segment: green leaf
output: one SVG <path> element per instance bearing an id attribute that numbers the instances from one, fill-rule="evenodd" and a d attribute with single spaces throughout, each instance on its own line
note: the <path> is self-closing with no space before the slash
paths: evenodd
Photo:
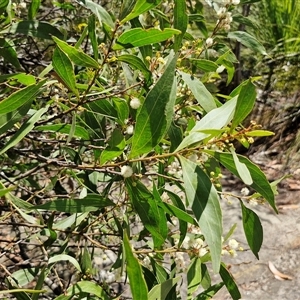
<path id="1" fill-rule="evenodd" d="M 201 81 L 192 75 L 179 71 L 180 76 L 188 86 L 197 100 L 200 105 L 201 105 L 206 112 L 208 112 L 216 108 L 217 108 L 214 98 Z"/>
<path id="2" fill-rule="evenodd" d="M 245 134 L 246 136 L 259 137 L 270 136 L 275 135 L 275 133 L 270 131 L 264 130 L 252 130 L 254 131 L 246 132 Z"/>
<path id="3" fill-rule="evenodd" d="M 250 172 L 245 164 L 239 161 L 239 159 L 234 149 L 232 148 L 231 147 L 230 151 L 232 155 L 235 165 L 237 171 L 239 175 L 239 176 L 245 184 L 250 185 L 254 182 L 253 181 Z"/>
<path id="4" fill-rule="evenodd" d="M 30 3 L 28 10 L 28 18 L 29 20 L 33 20 L 39 9 L 41 2 L 41 0 L 32 0 Z"/>
<path id="5" fill-rule="evenodd" d="M 19 62 L 17 55 L 17 53 L 13 46 L 3 38 L 0 38 L 0 57 L 1 55 L 4 59 L 4 61 L 9 63 L 19 70 L 23 69 L 22 68 Z"/>
<path id="6" fill-rule="evenodd" d="M 129 112 L 129 110 L 127 102 L 123 99 L 118 98 L 114 97 L 113 99 L 112 97 L 112 103 L 114 110 L 115 108 L 117 118 L 116 122 L 123 126 L 126 124 L 126 120 L 128 120 Z"/>
<path id="7" fill-rule="evenodd" d="M 60 199 L 47 202 L 43 204 L 34 206 L 29 209 L 34 210 L 39 209 L 43 210 L 56 211 L 70 213 L 77 213 L 95 211 L 99 210 L 101 208 L 109 206 L 113 206 L 115 205 L 112 201 L 97 194 L 88 194 L 85 198 L 81 199 Z"/>
<path id="8" fill-rule="evenodd" d="M 196 300 L 208 300 L 213 299 L 213 297 L 224 285 L 224 283 L 222 282 L 211 286 L 203 292 L 198 295 L 193 299 Z"/>
<path id="9" fill-rule="evenodd" d="M 167 299 L 168 294 L 172 288 L 180 279 L 180 277 L 176 277 L 176 278 L 169 279 L 160 284 L 156 285 L 149 291 L 148 296 L 148 300 L 158 300 L 156 299 L 162 300 Z"/>
<path id="10" fill-rule="evenodd" d="M 123 135 L 121 131 L 117 127 L 113 132 L 110 138 L 108 147 L 104 150 L 102 152 L 100 158 L 100 165 L 102 165 L 106 162 L 115 158 L 119 156 L 123 153 L 126 143 Z"/>
<path id="11" fill-rule="evenodd" d="M 263 229 L 259 218 L 255 212 L 245 206 L 242 201 L 240 201 L 242 212 L 243 226 L 246 238 L 249 246 L 256 258 L 259 259 L 259 257 L 258 253 L 261 247 L 263 240 Z"/>
<path id="12" fill-rule="evenodd" d="M 237 97 L 235 97 L 230 100 L 220 107 L 212 110 L 207 114 L 199 121 L 196 124 L 191 131 L 188 136 L 186 136 L 176 150 L 177 151 L 190 146 L 201 141 L 209 136 L 209 134 L 201 132 L 201 130 L 208 129 L 220 129 L 227 125 L 231 120 L 234 114 L 236 104 L 237 100 Z"/>
<path id="13" fill-rule="evenodd" d="M 74 297 L 75 295 L 83 293 L 92 294 L 100 298 L 97 299 L 106 300 L 111 300 L 111 299 L 100 285 L 91 281 L 79 281 L 79 282 L 73 285 L 68 288 L 65 295 L 62 295 L 55 298 L 55 300 L 63 300 L 65 296 L 70 296 Z M 71 298 L 66 298 L 69 299 Z"/>
<path id="14" fill-rule="evenodd" d="M 48 263 L 49 265 L 57 262 L 64 261 L 68 261 L 73 264 L 74 267 L 81 273 L 82 271 L 80 266 L 77 260 L 73 257 L 69 255 L 65 254 L 59 254 L 54 256 L 53 256 L 49 258 Z"/>
<path id="15" fill-rule="evenodd" d="M 26 285 L 32 281 L 34 280 L 35 276 L 37 276 L 40 270 L 40 268 L 29 268 L 27 269 L 22 269 L 17 271 L 12 274 L 12 278 L 14 278 L 18 283 L 18 285 L 22 287 L 22 286 Z"/>
<path id="16" fill-rule="evenodd" d="M 222 236 L 222 214 L 220 206 L 218 193 L 212 184 L 210 179 L 203 170 L 199 166 L 183 157 L 180 155 L 180 160 L 183 173 L 183 179 L 186 190 L 186 194 L 189 204 L 198 222 L 202 232 L 209 247 L 212 260 L 212 264 L 214 272 L 219 272 L 221 257 L 222 244 L 221 240 Z"/>
<path id="17" fill-rule="evenodd" d="M 89 37 L 93 50 L 94 57 L 97 62 L 99 56 L 98 45 L 96 31 L 96 24 L 95 15 L 91 15 L 88 19 L 88 31 Z"/>
<path id="18" fill-rule="evenodd" d="M 218 64 L 212 61 L 204 59 L 189 59 L 193 65 L 205 72 L 215 72 L 217 70 L 218 66 Z"/>
<path id="19" fill-rule="evenodd" d="M 134 55 L 126 54 L 118 56 L 118 61 L 120 61 L 124 62 L 128 64 L 135 69 L 136 69 L 142 72 L 145 78 L 147 83 L 150 85 L 152 84 L 152 75 L 151 71 L 147 68 L 143 61 L 138 57 Z"/>
<path id="20" fill-rule="evenodd" d="M 123 244 L 125 256 L 127 264 L 126 265 L 126 269 L 128 276 L 133 300 L 139 300 L 143 299 L 147 300 L 148 298 L 148 292 L 146 283 L 142 273 L 142 269 L 140 264 L 138 260 L 134 255 L 132 251 L 132 248 L 127 235 L 127 233 L 124 229 L 123 238 Z"/>
<path id="21" fill-rule="evenodd" d="M 99 64 L 93 58 L 86 54 L 81 50 L 69 45 L 65 42 L 55 37 L 53 37 L 53 39 L 61 50 L 66 54 L 67 54 L 71 61 L 76 65 L 82 66 L 84 67 L 97 69 L 99 68 Z"/>
<path id="22" fill-rule="evenodd" d="M 0 114 L 2 114 L 12 112 L 23 105 L 27 102 L 32 101 L 38 94 L 42 92 L 41 86 L 42 87 L 46 80 L 42 80 L 37 84 L 31 85 L 17 91 L 11 94 L 10 95 L 9 97 L 5 99 L 0 102 Z"/>
<path id="23" fill-rule="evenodd" d="M 12 23 L 11 26 L 4 30 L 0 31 L 0 33 L 7 33 L 15 35 L 18 34 L 22 34 L 35 37 L 42 39 L 47 39 L 51 40 L 53 36 L 58 37 L 56 38 L 62 39 L 64 38 L 63 34 L 55 27 L 48 23 L 43 21 L 37 21 L 28 20 L 24 21 L 21 21 L 16 23 Z"/>
<path id="24" fill-rule="evenodd" d="M 135 131 L 132 142 L 132 149 L 130 155 L 131 158 L 149 152 L 158 144 L 170 127 L 173 116 L 173 110 L 176 98 L 176 94 L 175 75 L 174 76 L 177 56 L 171 55 L 170 61 L 163 74 L 152 89 L 148 94 L 137 116 Z"/>
<path id="25" fill-rule="evenodd" d="M 167 220 L 163 210 L 159 207 L 157 202 L 155 198 L 151 192 L 140 182 L 135 182 L 131 179 L 126 179 L 125 183 L 128 191 L 129 196 L 136 212 L 139 216 L 143 224 L 147 230 L 151 233 L 153 240 L 154 244 L 154 248 L 160 248 L 163 244 L 167 236 L 168 231 L 167 224 Z"/>
<path id="26" fill-rule="evenodd" d="M 124 23 L 129 21 L 139 16 L 149 10 L 155 7 L 160 4 L 162 0 L 150 0 L 152 1 L 146 0 L 137 0 L 132 10 L 124 19 L 120 21 L 120 24 L 124 24 Z"/>
<path id="27" fill-rule="evenodd" d="M 228 38 L 236 40 L 248 48 L 256 53 L 259 53 L 263 55 L 267 55 L 266 49 L 265 49 L 263 45 L 259 42 L 251 35 L 246 32 L 242 31 L 232 31 L 228 33 Z"/>
<path id="28" fill-rule="evenodd" d="M 21 120 L 27 113 L 29 110 L 31 106 L 31 101 L 28 101 L 23 105 L 15 110 L 15 111 L 7 113 L 8 114 L 1 114 L 0 117 L 0 135 L 6 132 L 7 130 L 12 128 L 14 124 Z"/>
<path id="29" fill-rule="evenodd" d="M 186 6 L 186 0 L 177 0 L 176 2 L 175 0 L 174 11 L 174 28 L 179 30 L 182 34 L 175 36 L 174 47 L 175 52 L 176 52 L 180 49 L 183 37 L 187 29 L 188 23 L 188 18 Z"/>
<path id="30" fill-rule="evenodd" d="M 180 34 L 180 31 L 175 29 L 169 28 L 162 30 L 157 29 L 153 28 L 148 29 L 138 28 L 134 28 L 124 32 L 116 41 L 116 43 L 113 47 L 113 50 L 120 50 L 124 48 L 128 48 L 139 47 L 152 44 L 159 43 L 166 40 L 170 38 L 174 35 Z"/>
<path id="31" fill-rule="evenodd" d="M 222 263 L 220 267 L 220 273 L 219 273 L 225 285 L 233 300 L 236 300 L 241 299 L 241 295 L 237 286 L 234 280 L 231 275 L 228 271 L 223 263 Z"/>
<path id="32" fill-rule="evenodd" d="M 245 157 L 240 155 L 237 155 L 240 162 L 246 165 L 251 175 L 253 182 L 251 185 L 251 187 L 264 197 L 268 202 L 277 214 L 278 212 L 275 203 L 274 194 L 272 188 L 265 175 L 260 169 L 260 168 Z M 238 171 L 236 169 L 234 161 L 232 154 L 228 153 L 219 152 L 215 151 L 205 150 L 205 152 L 211 155 L 217 159 L 220 163 L 232 173 L 240 178 Z"/>
<path id="33" fill-rule="evenodd" d="M 115 26 L 113 21 L 109 13 L 100 5 L 91 0 L 80 0 L 79 3 L 80 4 L 93 12 L 98 19 L 98 20 L 100 24 L 103 22 L 110 26 L 112 29 Z"/>
<path id="34" fill-rule="evenodd" d="M 40 120 L 40 118 L 48 109 L 48 107 L 45 107 L 36 112 L 33 116 L 24 123 L 20 128 L 11 138 L 0 151 L 0 155 L 4 153 L 9 149 L 13 147 L 17 144 L 33 129 L 36 122 Z"/>
<path id="35" fill-rule="evenodd" d="M 60 133 L 69 134 L 70 130 L 71 130 L 71 126 L 70 124 L 60 123 L 61 124 L 46 125 L 38 126 L 35 128 L 36 130 L 45 131 L 59 132 Z M 75 128 L 73 135 L 74 137 L 81 138 L 85 140 L 89 140 L 89 136 L 88 132 L 85 128 L 78 125 L 76 125 Z"/>
<path id="36" fill-rule="evenodd" d="M 202 280 L 201 267 L 201 260 L 199 257 L 195 257 L 191 262 L 188 269 L 187 274 L 187 275 L 188 295 L 191 296 L 199 287 Z"/>
<path id="37" fill-rule="evenodd" d="M 57 47 L 54 51 L 52 59 L 52 64 L 54 69 L 57 74 L 62 80 L 68 89 L 73 92 L 76 96 L 78 99 L 79 95 L 78 90 L 77 91 L 76 84 L 75 74 L 74 71 L 73 66 L 70 60 L 66 54 L 61 50 Z"/>
<path id="38" fill-rule="evenodd" d="M 241 88 L 240 92 L 238 96 L 235 113 L 232 121 L 231 130 L 234 130 L 250 113 L 253 109 L 255 103 L 256 97 L 256 90 L 255 86 L 251 81 L 249 78 L 246 82 L 244 82 Z"/>
<path id="39" fill-rule="evenodd" d="M 258 25 L 251 20 L 250 18 L 246 17 L 241 14 L 236 14 L 232 16 L 234 22 L 239 22 L 237 23 L 243 24 L 256 30 L 258 30 Z M 257 0 L 260 1 L 262 0 Z"/>

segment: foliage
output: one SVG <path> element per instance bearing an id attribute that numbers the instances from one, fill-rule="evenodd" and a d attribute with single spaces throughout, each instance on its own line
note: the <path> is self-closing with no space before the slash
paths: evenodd
<path id="1" fill-rule="evenodd" d="M 257 258 L 264 237 L 258 215 L 247 206 L 249 202 L 267 202 L 276 211 L 273 189 L 260 168 L 234 150 L 237 142 L 248 148 L 256 136 L 272 135 L 253 122 L 243 127 L 242 123 L 252 110 L 256 98 L 255 79 L 251 78 L 241 84 L 229 95 L 218 94 L 216 87 L 222 73 L 227 72 L 227 85 L 231 82 L 235 69 L 236 58 L 229 46 L 228 40 L 238 40 L 255 53 L 266 54 L 265 48 L 252 36 L 239 31 L 229 31 L 237 1 L 216 7 L 218 23 L 214 28 L 204 19 L 202 2 L 127 0 L 99 4 L 89 0 L 74 2 L 44 2 L 32 0 L 27 8 L 23 1 L 14 5 L 5 0 L 1 6 L 1 53 L 5 74 L 1 76 L 0 128 L 1 140 L 1 204 L 5 209 L 0 218 L 1 226 L 16 232 L 16 239 L 10 241 L 11 249 L 20 248 L 21 256 L 29 261 L 22 269 L 4 270 L 6 279 L 0 294 L 13 293 L 17 299 L 38 299 L 43 294 L 52 299 L 63 300 L 75 297 L 82 299 L 110 299 L 128 297 L 135 299 L 209 299 L 225 285 L 233 299 L 240 299 L 240 291 L 222 260 L 224 254 L 229 253 L 234 256 L 238 247 L 230 237 L 234 230 L 223 234 L 221 201 L 226 196 L 222 191 L 221 179 L 224 168 L 234 174 L 255 192 L 251 195 L 235 195 L 240 204 L 245 234 L 251 250 Z M 220 283 L 211 282 L 210 273 L 220 273 Z M 190 27 L 197 27 L 199 37 L 194 37 Z M 97 269 L 97 261 L 101 268 L 107 267 L 105 275 Z M 127 281 L 130 287 L 130 296 L 125 294 Z M 187 286 L 181 289 L 184 275 Z"/>

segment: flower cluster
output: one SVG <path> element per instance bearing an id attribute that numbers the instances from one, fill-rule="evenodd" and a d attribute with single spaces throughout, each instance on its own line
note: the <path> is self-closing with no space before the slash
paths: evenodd
<path id="1" fill-rule="evenodd" d="M 228 245 L 226 246 L 222 249 L 222 255 L 229 255 L 234 258 L 235 257 L 237 256 L 237 251 L 243 251 L 243 249 L 238 242 L 234 239 L 230 239 L 228 242 Z"/>

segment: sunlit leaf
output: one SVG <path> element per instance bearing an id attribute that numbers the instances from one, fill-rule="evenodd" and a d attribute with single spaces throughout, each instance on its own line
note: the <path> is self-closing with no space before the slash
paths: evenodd
<path id="1" fill-rule="evenodd" d="M 66 54 L 67 54 L 71 61 L 76 65 L 83 66 L 89 68 L 93 68 L 97 69 L 99 68 L 99 64 L 93 58 L 86 54 L 81 50 L 76 48 L 57 38 L 53 36 L 53 39 L 61 50 Z"/>
<path id="2" fill-rule="evenodd" d="M 227 125 L 231 120 L 234 114 L 236 104 L 237 100 L 237 97 L 235 97 L 230 100 L 220 107 L 212 110 L 207 114 L 199 121 L 196 124 L 191 131 L 188 136 L 186 136 L 176 150 L 177 151 L 190 146 L 194 144 L 198 143 L 210 135 L 199 131 L 206 129 L 220 129 Z"/>
<path id="3" fill-rule="evenodd" d="M 251 130 L 253 131 L 246 132 L 245 135 L 247 136 L 258 137 L 271 136 L 275 135 L 275 133 L 270 131 L 264 130 Z"/>
<path id="4" fill-rule="evenodd" d="M 187 279 L 188 291 L 188 295 L 192 295 L 199 287 L 202 280 L 201 267 L 201 260 L 199 257 L 195 257 L 191 262 L 189 265 L 187 273 Z"/>
<path id="5" fill-rule="evenodd" d="M 147 300 L 148 298 L 148 291 L 146 283 L 142 273 L 142 269 L 140 264 L 138 260 L 134 255 L 132 251 L 132 247 L 129 241 L 126 231 L 124 231 L 123 236 L 123 245 L 125 254 L 126 262 L 126 270 L 128 275 L 131 292 L 134 300 L 143 299 Z"/>
<path id="6" fill-rule="evenodd" d="M 44 84 L 46 80 L 42 80 L 44 81 L 41 81 L 37 84 L 30 85 L 13 93 L 8 97 L 0 102 L 0 114 L 2 114 L 12 112 L 26 103 L 26 102 L 31 101 L 38 95 L 42 92 L 41 88 Z"/>
<path id="7" fill-rule="evenodd" d="M 232 122 L 231 129 L 234 130 L 250 113 L 253 109 L 255 103 L 256 97 L 256 88 L 250 79 L 243 83 L 237 100 L 236 108 Z"/>
<path id="8" fill-rule="evenodd" d="M 217 108 L 214 98 L 201 81 L 194 76 L 180 71 L 179 74 L 190 89 L 200 105 L 201 105 L 206 112 L 208 112 L 216 108 Z"/>
<path id="9" fill-rule="evenodd" d="M 222 214 L 219 201 L 219 197 L 217 191 L 212 184 L 210 179 L 202 169 L 198 165 L 183 157 L 180 157 L 180 161 L 182 167 L 184 184 L 186 189 L 186 194 L 189 204 L 198 222 L 202 232 L 209 247 L 212 260 L 212 264 L 214 272 L 218 272 L 220 267 L 222 244 L 221 240 L 222 234 Z"/>
<path id="10" fill-rule="evenodd" d="M 116 41 L 116 43 L 113 47 L 114 50 L 120 50 L 124 48 L 128 48 L 139 47 L 153 44 L 161 42 L 166 40 L 170 38 L 174 35 L 180 34 L 180 31 L 175 29 L 169 28 L 162 30 L 157 29 L 153 28 L 149 29 L 138 28 L 134 28 L 124 32 Z"/>
<path id="11" fill-rule="evenodd" d="M 151 0 L 153 1 L 145 0 L 137 0 L 132 10 L 128 15 L 124 17 L 124 19 L 119 22 L 122 24 L 123 24 L 133 19 L 151 9 L 155 7 L 159 4 L 160 4 L 162 0 Z"/>
<path id="12" fill-rule="evenodd" d="M 80 96 L 76 87 L 76 82 L 75 75 L 72 63 L 71 62 L 67 55 L 57 47 L 54 51 L 52 59 L 52 64 L 54 69 L 57 74 L 62 80 L 68 89 L 74 93 L 78 98 Z"/>
<path id="13" fill-rule="evenodd" d="M 169 300 L 166 298 L 168 295 L 168 294 L 172 288 L 180 279 L 180 277 L 176 277 L 176 278 L 169 279 L 165 281 L 160 284 L 154 286 L 149 292 L 148 296 L 148 300 L 158 300 L 156 299 L 163 300 Z"/>
<path id="14" fill-rule="evenodd" d="M 65 254 L 58 254 L 49 258 L 48 263 L 49 264 L 53 264 L 57 262 L 64 261 L 68 261 L 81 273 L 82 271 L 80 266 L 77 260 L 73 257 L 69 255 Z"/>

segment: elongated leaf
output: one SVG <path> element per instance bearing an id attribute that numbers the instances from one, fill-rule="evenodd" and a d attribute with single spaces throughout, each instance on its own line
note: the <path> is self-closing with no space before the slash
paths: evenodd
<path id="1" fill-rule="evenodd" d="M 176 277 L 176 278 L 169 279 L 160 284 L 154 286 L 150 291 L 148 295 L 148 300 L 158 300 L 156 299 L 163 300 L 169 300 L 166 298 L 168 295 L 168 294 L 172 288 L 180 279 L 180 277 Z"/>
<path id="2" fill-rule="evenodd" d="M 126 230 L 125 232 L 124 230 L 123 237 L 123 246 L 127 264 L 126 265 L 126 270 L 129 278 L 129 282 L 133 299 L 134 300 L 148 299 L 148 292 L 146 283 L 142 273 L 142 269 L 140 264 L 138 260 L 134 255 L 132 251 L 132 248 L 129 241 Z"/>
<path id="3" fill-rule="evenodd" d="M 31 106 L 31 101 L 28 101 L 23 105 L 15 110 L 15 111 L 0 115 L 0 135 L 7 131 L 7 130 L 12 128 L 14 124 L 18 122 L 20 120 L 26 115 L 29 110 Z"/>
<path id="4" fill-rule="evenodd" d="M 52 39 L 52 36 L 57 36 L 60 40 L 64 38 L 63 34 L 55 27 L 48 23 L 43 21 L 37 21 L 28 20 L 24 21 L 21 21 L 16 23 L 12 23 L 11 26 L 6 29 L 1 31 L 1 33 L 20 34 L 28 35 L 31 36 L 43 39 Z"/>
<path id="5" fill-rule="evenodd" d="M 0 38 L 0 56 L 2 56 L 6 62 L 10 63 L 11 64 L 19 70 L 23 69 L 22 68 L 20 64 L 17 56 L 17 52 L 15 51 L 14 47 L 3 38 Z"/>
<path id="6" fill-rule="evenodd" d="M 78 2 L 83 6 L 90 10 L 96 15 L 98 19 L 100 24 L 103 22 L 110 26 L 112 28 L 114 27 L 114 23 L 109 13 L 100 5 L 91 0 L 79 0 Z"/>
<path id="7" fill-rule="evenodd" d="M 251 187 L 264 197 L 272 207 L 277 214 L 278 212 L 275 203 L 274 194 L 272 188 L 265 175 L 260 169 L 260 168 L 245 157 L 240 155 L 237 155 L 240 162 L 246 165 L 251 175 L 253 182 L 251 185 Z M 233 154 L 214 151 L 206 150 L 204 151 L 216 158 L 221 164 L 236 176 L 240 177 L 238 172 L 236 169 L 232 155 Z"/>
<path id="8" fill-rule="evenodd" d="M 57 47 L 54 51 L 52 59 L 52 64 L 54 69 L 57 74 L 62 80 L 68 89 L 74 93 L 78 98 L 80 96 L 76 87 L 76 82 L 75 75 L 72 63 L 71 62 L 67 55 L 61 50 Z"/>
<path id="9" fill-rule="evenodd" d="M 39 272 L 41 270 L 38 268 L 29 268 L 27 269 L 22 269 L 17 271 L 12 274 L 12 277 L 17 281 L 19 286 L 23 286 L 27 284 L 32 281 Z"/>
<path id="10" fill-rule="evenodd" d="M 16 73 L 14 74 L 10 74 L 0 75 L 0 82 L 2 82 L 8 80 L 16 80 L 20 83 L 27 86 L 31 85 L 36 84 L 36 79 L 33 75 L 29 74 L 21 73 Z"/>
<path id="11" fill-rule="evenodd" d="M 136 212 L 139 216 L 143 224 L 147 230 L 151 233 L 153 240 L 155 248 L 160 248 L 163 244 L 167 236 L 168 229 L 167 228 L 167 221 L 164 213 L 162 209 L 158 205 L 152 193 L 140 182 L 135 182 L 133 183 L 132 179 L 127 179 L 125 182 L 130 198 L 133 204 L 134 208 Z"/>
<path id="12" fill-rule="evenodd" d="M 217 70 L 218 66 L 219 65 L 214 62 L 209 60 L 203 59 L 189 59 L 193 65 L 194 65 L 198 68 L 206 72 L 215 72 Z"/>
<path id="13" fill-rule="evenodd" d="M 233 149 L 231 149 L 231 153 L 235 164 L 235 166 L 240 178 L 242 179 L 245 184 L 250 185 L 254 182 L 253 181 L 250 172 L 245 164 L 239 161 L 239 159 L 236 153 Z"/>
<path id="14" fill-rule="evenodd" d="M 80 266 L 77 260 L 73 257 L 69 255 L 65 254 L 60 254 L 53 256 L 48 260 L 48 264 L 51 264 L 62 261 L 68 261 L 73 264 L 74 267 L 81 273 L 82 271 Z"/>
<path id="15" fill-rule="evenodd" d="M 109 206 L 114 206 L 114 203 L 112 201 L 97 194 L 88 194 L 85 198 L 81 199 L 60 199 L 52 201 L 47 202 L 43 204 L 34 206 L 29 209 L 39 209 L 52 211 L 56 211 L 70 213 L 77 213 L 95 211 L 99 210 L 101 208 Z"/>
<path id="16" fill-rule="evenodd" d="M 236 104 L 237 100 L 237 97 L 235 97 L 230 100 L 220 107 L 212 110 L 199 121 L 195 125 L 188 136 L 183 139 L 183 140 L 176 150 L 177 151 L 190 146 L 196 143 L 198 143 L 204 139 L 209 136 L 209 134 L 201 132 L 201 130 L 206 129 L 220 129 L 227 125 L 231 120 L 234 114 Z"/>
<path id="17" fill-rule="evenodd" d="M 2 114 L 12 112 L 26 103 L 26 102 L 31 101 L 42 91 L 41 87 L 42 87 L 46 80 L 43 80 L 37 84 L 31 85 L 17 91 L 11 94 L 9 97 L 5 99 L 0 102 L 0 114 Z"/>
<path id="18" fill-rule="evenodd" d="M 69 296 L 74 296 L 77 294 L 85 293 L 92 294 L 100 298 L 97 299 L 106 300 L 111 300 L 111 299 L 100 285 L 91 281 L 79 281 L 79 282 L 69 287 L 64 295 L 58 296 L 60 297 L 55 298 L 55 300 L 59 300 L 66 299 L 62 297 Z"/>
<path id="19" fill-rule="evenodd" d="M 191 262 L 188 269 L 187 274 L 188 294 L 189 295 L 191 296 L 199 287 L 202 280 L 201 264 L 201 260 L 199 257 L 195 257 Z"/>
<path id="20" fill-rule="evenodd" d="M 38 11 L 41 3 L 41 0 L 32 0 L 30 3 L 28 11 L 28 19 L 30 20 L 34 19 L 34 18 Z"/>
<path id="21" fill-rule="evenodd" d="M 222 282 L 211 286 L 203 292 L 198 295 L 193 299 L 196 300 L 209 300 L 213 299 L 213 297 L 224 285 L 224 283 Z"/>
<path id="22" fill-rule="evenodd" d="M 249 246 L 256 258 L 259 259 L 259 257 L 258 253 L 261 247 L 263 240 L 263 229 L 259 218 L 255 212 L 245 206 L 241 200 L 240 202 L 242 210 L 243 226 L 246 238 Z"/>
<path id="23" fill-rule="evenodd" d="M 149 10 L 155 7 L 159 4 L 160 4 L 162 0 L 151 0 L 153 1 L 145 0 L 137 0 L 131 12 L 122 20 L 121 19 L 120 23 L 123 24 L 135 18 Z"/>
<path id="24" fill-rule="evenodd" d="M 127 54 L 122 55 L 118 56 L 118 61 L 120 61 L 124 62 L 128 64 L 135 69 L 140 70 L 143 74 L 148 84 L 151 85 L 152 81 L 152 75 L 151 71 L 147 68 L 143 61 L 138 57 L 133 55 Z"/>
<path id="25" fill-rule="evenodd" d="M 175 29 L 169 28 L 162 30 L 157 29 L 153 28 L 146 30 L 142 28 L 134 28 L 124 32 L 117 40 L 115 45 L 113 47 L 114 50 L 120 50 L 124 48 L 128 48 L 139 47 L 152 44 L 159 43 L 166 40 L 170 38 L 174 35 L 180 34 L 180 31 Z"/>
<path id="26" fill-rule="evenodd" d="M 40 120 L 40 118 L 48 109 L 48 107 L 45 107 L 36 112 L 32 117 L 23 124 L 20 128 L 5 145 L 1 150 L 0 153 L 0 155 L 4 153 L 9 149 L 13 147 L 18 143 L 33 129 L 36 122 Z"/>
<path id="27" fill-rule="evenodd" d="M 223 263 L 222 263 L 220 267 L 220 275 L 225 285 L 233 300 L 236 300 L 241 299 L 241 295 L 237 286 L 234 280 L 231 275 L 228 271 Z"/>
<path id="28" fill-rule="evenodd" d="M 174 47 L 174 51 L 178 51 L 181 46 L 181 43 L 184 35 L 187 29 L 188 23 L 188 18 L 186 6 L 186 0 L 177 0 L 176 2 L 175 0 L 174 13 L 174 28 L 180 30 L 181 34 L 176 36 L 175 35 Z"/>
<path id="29" fill-rule="evenodd" d="M 98 45 L 96 31 L 96 24 L 95 15 L 91 15 L 88 20 L 88 32 L 91 43 L 93 50 L 94 57 L 97 62 L 99 56 Z"/>
<path id="30" fill-rule="evenodd" d="M 99 64 L 91 57 L 83 52 L 82 50 L 78 49 L 55 37 L 53 37 L 53 39 L 61 50 L 66 54 L 67 54 L 71 61 L 76 65 L 83 66 L 89 68 L 95 68 L 95 69 L 99 68 Z"/>
<path id="31" fill-rule="evenodd" d="M 232 122 L 231 129 L 234 130 L 249 114 L 253 109 L 255 103 L 256 97 L 256 89 L 254 85 L 251 81 L 250 79 L 244 83 L 238 96 L 236 107 L 236 108 Z"/>
<path id="32" fill-rule="evenodd" d="M 182 168 L 184 184 L 186 189 L 186 196 L 190 206 L 198 222 L 202 232 L 209 247 L 212 260 L 212 264 L 214 272 L 219 272 L 221 257 L 222 244 L 221 240 L 222 234 L 222 214 L 220 206 L 218 193 L 212 184 L 209 177 L 206 174 L 200 167 L 191 161 L 185 158 L 180 156 L 180 160 Z"/>
<path id="33" fill-rule="evenodd" d="M 71 125 L 69 124 L 62 123 L 60 124 L 46 125 L 38 126 L 35 128 L 36 130 L 45 131 L 59 132 L 62 133 L 69 134 L 69 133 L 71 129 Z M 75 128 L 73 135 L 75 137 L 81 138 L 85 140 L 89 140 L 89 136 L 88 132 L 85 128 L 78 125 L 76 125 Z"/>
<path id="34" fill-rule="evenodd" d="M 275 133 L 270 131 L 264 130 L 254 130 L 252 131 L 244 133 L 248 136 L 257 137 L 271 136 L 276 134 Z"/>
<path id="35" fill-rule="evenodd" d="M 242 44 L 256 53 L 258 52 L 259 53 L 263 55 L 267 55 L 267 53 L 263 45 L 259 42 L 251 35 L 246 32 L 242 31 L 232 31 L 228 33 L 228 38 L 236 40 Z"/>
<path id="36" fill-rule="evenodd" d="M 214 98 L 201 81 L 192 75 L 185 73 L 180 71 L 179 73 L 182 78 L 184 81 L 188 86 L 197 100 L 198 102 L 203 108 L 206 112 L 208 112 L 212 110 L 217 108 Z"/>
<path id="37" fill-rule="evenodd" d="M 169 63 L 165 71 L 153 88 L 148 94 L 141 108 L 137 117 L 134 136 L 133 135 L 132 149 L 129 157 L 135 157 L 141 154 L 144 154 L 153 149 L 158 144 L 170 127 L 173 115 L 173 109 L 175 104 L 176 94 L 175 77 L 174 73 L 175 69 L 177 56 L 172 55 Z"/>

